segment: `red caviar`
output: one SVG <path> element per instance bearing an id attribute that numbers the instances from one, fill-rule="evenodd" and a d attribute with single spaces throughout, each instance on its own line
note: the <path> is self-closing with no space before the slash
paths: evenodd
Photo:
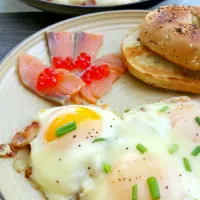
<path id="1" fill-rule="evenodd" d="M 91 69 L 86 70 L 82 77 L 83 81 L 87 84 L 92 84 L 90 83 L 94 80 L 100 80 L 109 76 L 110 72 L 110 69 L 108 65 L 106 64 L 102 64 L 104 65 L 93 65 L 89 68 Z"/>
<path id="2" fill-rule="evenodd" d="M 108 65 L 107 64 L 99 65 L 91 65 L 91 56 L 84 52 L 81 52 L 79 56 L 77 58 L 75 62 L 72 57 L 66 57 L 64 60 L 60 57 L 54 57 L 53 60 L 53 66 L 56 68 L 60 68 L 65 69 L 69 71 L 73 71 L 74 69 L 78 69 L 82 71 L 86 70 L 82 76 L 82 80 L 87 84 L 91 84 L 93 80 L 100 80 L 104 78 L 109 76 L 110 72 L 110 69 Z M 53 84 L 55 81 L 53 77 L 51 77 L 51 81 L 49 81 L 49 85 Z M 44 81 L 42 76 L 41 85 Z M 53 83 L 50 82 L 52 81 Z"/>
<path id="3" fill-rule="evenodd" d="M 53 66 L 56 68 L 60 68 L 65 69 L 71 71 L 75 69 L 75 65 L 73 61 L 73 58 L 72 57 L 68 57 L 64 60 L 60 57 L 54 57 L 53 60 Z"/>
<path id="4" fill-rule="evenodd" d="M 75 69 L 79 69 L 84 70 L 90 66 L 91 64 L 91 58 L 87 53 L 83 52 L 81 52 L 79 56 L 77 58 L 75 62 L 74 61 L 72 57 L 67 57 L 64 59 L 63 59 L 60 57 L 54 57 L 53 60 L 53 66 L 56 68 L 60 68 L 65 69 L 69 71 L 73 71 Z"/>
<path id="5" fill-rule="evenodd" d="M 42 90 L 47 88 L 51 88 L 55 86 L 57 83 L 61 75 L 62 76 L 64 75 L 61 73 L 55 73 L 54 68 L 52 67 L 48 67 L 50 68 L 45 68 L 43 72 L 40 74 L 38 79 L 37 86 L 36 86 L 38 90 Z"/>

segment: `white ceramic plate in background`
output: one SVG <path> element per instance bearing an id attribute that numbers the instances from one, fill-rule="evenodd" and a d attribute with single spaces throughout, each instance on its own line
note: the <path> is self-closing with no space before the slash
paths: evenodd
<path id="1" fill-rule="evenodd" d="M 139 0 L 135 2 L 122 4 L 118 5 L 100 6 L 86 6 L 65 4 L 56 2 L 54 2 L 47 0 L 22 0 L 29 5 L 44 11 L 51 12 L 68 15 L 78 15 L 92 13 L 106 11 L 114 10 L 131 9 L 146 9 L 156 5 L 157 4 L 164 0 Z"/>
<path id="2" fill-rule="evenodd" d="M 56 106 L 33 94 L 24 87 L 19 80 L 17 74 L 17 59 L 19 55 L 25 52 L 31 55 L 36 56 L 47 64 L 50 64 L 45 37 L 45 31 L 85 31 L 104 34 L 105 38 L 103 47 L 101 51 L 101 55 L 111 52 L 119 52 L 121 42 L 128 30 L 133 27 L 139 25 L 146 13 L 145 11 L 116 11 L 83 16 L 59 23 L 45 29 L 37 33 L 23 42 L 10 53 L 4 60 L 0 69 L 0 143 L 7 143 L 15 133 L 21 130 L 29 124 L 40 109 Z M 169 98 L 173 96 L 179 96 L 183 94 L 161 90 L 148 86 L 134 78 L 127 72 L 122 78 L 115 83 L 112 90 L 102 99 L 102 103 L 107 103 L 114 111 L 121 112 L 128 108 L 141 104 L 153 102 L 163 98 Z M 41 200 L 45 198 L 40 193 L 32 187 L 22 174 L 17 173 L 12 167 L 13 159 L 0 159 L 0 189 L 6 200 Z M 198 99 L 199 95 L 193 96 L 193 97 Z"/>

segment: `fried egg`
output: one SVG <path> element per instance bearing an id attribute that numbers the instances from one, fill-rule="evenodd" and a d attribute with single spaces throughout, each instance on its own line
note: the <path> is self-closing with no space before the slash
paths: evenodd
<path id="1" fill-rule="evenodd" d="M 95 107 L 73 106 L 68 106 L 64 107 L 60 107 L 40 112 L 36 119 L 40 124 L 40 130 L 35 140 L 31 144 L 31 148 L 30 161 L 32 169 L 32 178 L 49 199 L 68 199 L 75 200 L 81 191 L 84 192 L 93 188 L 98 183 L 94 183 L 103 180 L 106 175 L 102 169 L 104 163 L 108 163 L 112 160 L 107 152 L 109 151 L 109 147 L 113 140 L 119 135 L 122 125 L 122 121 L 114 114 L 110 110 L 105 110 Z M 56 129 L 72 121 L 77 122 L 77 129 L 59 138 L 56 138 Z M 102 138 L 106 141 L 92 143 L 96 139 Z"/>
<path id="2" fill-rule="evenodd" d="M 30 163 L 32 170 L 31 179 L 39 188 L 49 200 L 132 200 L 132 187 L 137 185 L 137 195 L 139 200 L 149 200 L 153 199 L 150 188 L 147 183 L 147 178 L 154 177 L 157 181 L 161 200 L 194 200 L 200 198 L 200 175 L 199 171 L 200 163 L 199 157 L 192 156 L 191 152 L 199 143 L 200 126 L 195 119 L 200 113 L 200 105 L 187 98 L 178 98 L 138 107 L 130 110 L 119 117 L 110 110 L 91 106 L 79 106 L 75 105 L 60 107 L 42 111 L 38 115 L 35 120 L 39 122 L 40 128 L 36 138 L 31 142 Z M 59 137 L 56 136 L 56 130 L 72 121 L 76 123 L 77 129 L 70 132 Z M 169 150 L 172 144 L 176 144 L 178 148 L 171 154 Z M 147 149 L 143 152 L 138 148 L 138 143 Z M 184 161 L 185 157 L 189 163 L 191 170 L 189 170 Z"/>

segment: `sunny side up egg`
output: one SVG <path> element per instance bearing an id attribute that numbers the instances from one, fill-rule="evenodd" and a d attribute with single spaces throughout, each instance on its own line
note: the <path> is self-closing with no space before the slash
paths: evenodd
<path id="1" fill-rule="evenodd" d="M 106 178 L 106 174 L 103 169 L 105 164 L 109 165 L 113 158 L 108 153 L 110 146 L 113 142 L 114 138 L 117 138 L 120 133 L 122 126 L 122 121 L 114 114 L 110 110 L 105 110 L 95 107 L 72 106 L 53 108 L 39 113 L 35 120 L 40 123 L 40 130 L 35 140 L 31 144 L 30 162 L 32 169 L 32 180 L 39 186 L 40 190 L 44 192 L 47 198 L 51 200 L 75 200 L 80 193 L 84 193 L 90 190 L 97 190 L 102 181 Z M 77 129 L 61 137 L 56 138 L 56 129 L 72 121 L 76 122 L 77 126 Z M 106 141 L 104 142 L 95 142 L 95 139 L 101 139 Z"/>
<path id="2" fill-rule="evenodd" d="M 137 199 L 142 200 L 160 199 L 165 200 L 193 200 L 200 199 L 200 174 L 199 170 L 200 164 L 200 158 L 192 156 L 191 152 L 198 144 L 199 139 L 196 133 L 200 132 L 200 128 L 198 124 L 195 120 L 195 116 L 200 116 L 200 105 L 186 98 L 181 98 L 147 105 L 133 109 L 126 113 L 120 118 L 110 111 L 95 107 L 75 106 L 70 106 L 55 108 L 40 112 L 36 119 L 40 124 L 40 130 L 35 140 L 31 143 L 30 164 L 32 168 L 32 179 L 49 200 L 132 200 L 133 193 L 132 187 L 137 186 Z M 77 125 L 77 129 L 56 139 L 56 129 L 74 120 Z M 158 181 L 158 192 L 154 189 L 154 193 L 160 193 L 160 198 L 154 196 L 147 181 L 151 176 Z M 178 148 L 172 153 L 168 152 L 175 143 Z M 183 158 L 187 158 L 191 170 L 188 172 L 188 164 L 184 162 Z M 146 149 L 143 153 L 141 148 Z"/>

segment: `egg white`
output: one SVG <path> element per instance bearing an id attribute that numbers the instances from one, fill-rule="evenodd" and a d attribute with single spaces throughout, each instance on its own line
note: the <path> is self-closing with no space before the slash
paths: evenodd
<path id="1" fill-rule="evenodd" d="M 40 188 L 50 200 L 59 199 L 76 199 L 76 195 L 81 191 L 85 192 L 85 191 L 93 189 L 95 182 L 98 182 L 106 176 L 102 169 L 102 164 L 110 162 L 109 154 L 107 154 L 110 144 L 112 144 L 112 140 L 120 133 L 121 125 L 121 120 L 116 115 L 109 111 L 98 108 L 92 107 L 89 108 L 100 115 L 102 124 L 102 129 L 98 136 L 100 138 L 106 138 L 107 142 L 100 142 L 92 144 L 93 138 L 85 139 L 77 143 L 72 144 L 71 149 L 56 149 L 51 147 L 50 143 L 45 144 L 42 140 L 44 134 L 52 120 L 61 115 L 70 111 L 70 106 L 67 107 L 55 108 L 40 113 L 36 119 L 41 125 L 40 131 L 36 139 L 31 144 L 31 149 L 30 160 L 33 171 L 32 178 L 40 187 Z M 52 142 L 55 143 L 59 143 L 62 139 Z M 88 126 L 88 132 L 92 131 Z M 92 175 L 95 178 L 91 178 Z"/>
<path id="2" fill-rule="evenodd" d="M 40 122 L 41 127 L 37 137 L 31 144 L 30 163 L 32 170 L 32 179 L 49 200 L 76 200 L 78 196 L 82 200 L 131 200 L 131 186 L 138 183 L 139 200 L 146 200 L 151 199 L 146 181 L 149 176 L 156 176 L 159 183 L 161 195 L 161 199 L 166 200 L 170 199 L 177 200 L 192 200 L 200 198 L 200 175 L 199 171 L 200 163 L 199 157 L 194 157 L 190 155 L 191 150 L 198 144 L 198 137 L 194 143 L 193 139 L 194 133 L 188 134 L 188 130 L 199 131 L 200 127 L 195 123 L 194 116 L 200 116 L 200 110 L 197 109 L 198 105 L 193 102 L 185 103 L 169 102 L 171 101 L 151 104 L 135 108 L 124 114 L 121 119 L 109 110 L 105 110 L 95 107 L 86 107 L 97 113 L 100 117 L 101 125 L 101 129 L 98 134 L 97 138 L 106 138 L 106 141 L 92 143 L 94 138 L 84 138 L 71 143 L 69 147 L 60 148 L 65 136 L 49 143 L 43 141 L 44 135 L 47 129 L 55 118 L 63 114 L 69 113 L 71 109 L 79 108 L 85 106 L 69 106 L 54 108 L 39 113 L 35 120 Z M 183 157 L 187 157 L 191 161 L 192 172 L 186 171 L 183 162 Z M 178 144 L 179 148 L 177 152 L 173 155 L 168 153 L 169 146 L 174 143 Z M 136 148 L 137 143 L 144 145 L 148 150 L 145 154 L 141 154 Z M 105 163 L 111 165 L 111 170 L 107 175 L 102 167 Z M 167 110 L 163 112 L 159 112 L 164 106 L 168 106 Z M 89 133 L 93 122 L 87 126 Z M 188 123 L 183 122 L 187 117 Z"/>

